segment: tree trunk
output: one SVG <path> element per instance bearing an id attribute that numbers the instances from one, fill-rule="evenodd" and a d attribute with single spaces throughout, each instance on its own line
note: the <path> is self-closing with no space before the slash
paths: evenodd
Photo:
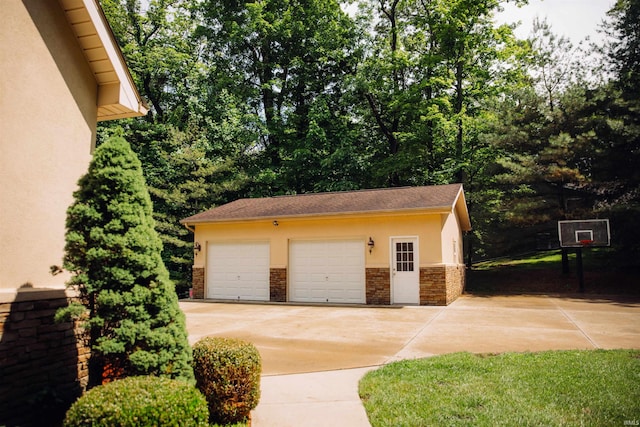
<path id="1" fill-rule="evenodd" d="M 463 183 L 465 180 L 465 172 L 462 166 L 463 160 L 463 145 L 464 141 L 462 113 L 463 107 L 463 96 L 464 98 L 463 87 L 464 65 L 462 60 L 458 60 L 456 64 L 456 89 L 455 112 L 457 119 L 456 124 L 457 128 L 456 141 L 456 145 L 455 149 L 457 166 L 456 177 L 457 182 Z"/>

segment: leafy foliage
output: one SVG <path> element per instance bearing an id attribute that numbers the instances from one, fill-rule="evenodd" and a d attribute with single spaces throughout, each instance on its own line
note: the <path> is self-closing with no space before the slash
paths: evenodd
<path id="1" fill-rule="evenodd" d="M 640 2 L 636 0 L 618 0 L 608 14 L 610 21 L 604 30 L 610 33 L 611 38 L 606 49 L 610 62 L 612 70 L 616 75 L 619 86 L 628 89 L 630 93 L 637 95 L 640 88 Z"/>
<path id="2" fill-rule="evenodd" d="M 165 248 L 163 259 L 179 289 L 184 290 L 190 281 L 191 235 L 177 221 L 198 212 L 238 198 L 325 191 L 463 182 L 475 230 L 466 238 L 469 255 L 488 256 L 533 249 L 511 244 L 554 229 L 554 222 L 562 218 L 615 217 L 614 242 L 621 242 L 623 250 L 638 250 L 630 219 L 638 212 L 638 25 L 638 0 L 618 0 L 603 30 L 611 37 L 606 45 L 585 47 L 558 36 L 545 21 L 537 21 L 528 40 L 516 40 L 512 25 L 495 25 L 494 18 L 503 1 L 439 0 L 359 0 L 357 13 L 346 13 L 338 0 L 298 0 L 250 2 L 171 0 L 104 0 L 103 5 L 143 96 L 149 100 L 152 113 L 144 118 L 119 122 L 141 160 L 156 210 L 155 216 Z M 99 134 L 99 143 L 113 133 L 111 124 L 104 124 Z"/>
<path id="3" fill-rule="evenodd" d="M 206 396 L 212 422 L 231 423 L 244 420 L 257 405 L 260 397 L 260 384 L 261 362 L 260 355 L 253 344 L 236 339 L 212 337 L 205 337 L 196 343 L 193 348 L 194 359 L 193 364 L 198 389 Z"/>
<path id="4" fill-rule="evenodd" d="M 92 389 L 74 403 L 68 411 L 64 423 L 65 427 L 98 426 L 109 427 L 113 426 L 132 427 L 158 425 L 175 425 L 201 427 L 208 426 L 208 411 L 205 397 L 191 384 L 183 381 L 154 377 L 130 377 L 96 387 Z"/>
<path id="5" fill-rule="evenodd" d="M 69 284 L 79 290 L 83 303 L 89 312 L 86 321 L 91 340 L 90 385 L 100 384 L 107 366 L 111 376 L 155 375 L 192 380 L 191 351 L 187 339 L 184 314 L 179 309 L 176 292 L 161 258 L 162 244 L 154 228 L 151 203 L 139 161 L 124 138 L 113 137 L 97 148 L 87 174 L 79 182 L 79 188 L 74 194 L 75 200 L 68 210 L 64 267 L 73 274 Z"/>
<path id="6" fill-rule="evenodd" d="M 209 0 L 203 2 L 200 11 L 203 18 L 198 33 L 206 42 L 204 51 L 211 66 L 209 80 L 214 85 L 230 91 L 243 103 L 248 106 L 258 133 L 257 146 L 259 150 L 258 165 L 260 171 L 256 176 L 257 192 L 262 195 L 319 190 L 318 182 L 324 174 L 322 160 L 351 141 L 347 138 L 350 122 L 348 111 L 349 105 L 344 103 L 348 76 L 353 72 L 356 62 L 354 25 L 335 0 L 236 2 Z M 340 174 L 346 182 L 335 183 L 341 187 L 351 187 L 352 175 Z"/>

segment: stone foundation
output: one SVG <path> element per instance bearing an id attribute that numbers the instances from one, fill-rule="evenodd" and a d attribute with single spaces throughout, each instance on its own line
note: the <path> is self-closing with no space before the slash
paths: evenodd
<path id="1" fill-rule="evenodd" d="M 270 302 L 287 302 L 287 268 L 270 268 Z"/>
<path id="2" fill-rule="evenodd" d="M 442 266 L 424 267 L 420 268 L 420 305 L 448 305 L 454 301 L 463 293 L 465 284 L 465 265 L 459 265 L 457 266 Z"/>
<path id="3" fill-rule="evenodd" d="M 195 299 L 204 299 L 205 295 L 205 268 L 198 268 L 194 267 L 192 271 L 192 297 Z"/>
<path id="4" fill-rule="evenodd" d="M 54 316 L 58 308 L 67 306 L 70 300 L 64 290 L 31 289 L 0 299 L 0 425 L 14 426 L 30 426 L 57 425 L 62 419 L 67 409 L 85 390 L 88 380 L 88 361 L 90 353 L 84 332 L 75 322 L 55 323 Z"/>
<path id="5" fill-rule="evenodd" d="M 447 274 L 447 287 L 446 298 L 447 298 L 446 305 L 450 304 L 463 294 L 465 289 L 466 281 L 466 270 L 465 265 L 460 265 L 456 266 L 446 266 Z"/>
<path id="6" fill-rule="evenodd" d="M 465 285 L 465 265 L 452 266 L 443 266 L 421 267 L 419 276 L 420 286 L 420 305 L 447 305 L 453 302 L 463 293 Z M 366 305 L 391 305 L 391 284 L 389 268 L 365 268 Z M 270 302 L 287 302 L 287 268 L 270 268 Z M 204 268 L 193 268 L 192 294 L 194 299 L 203 299 L 205 295 L 205 273 Z"/>
<path id="7" fill-rule="evenodd" d="M 391 302 L 391 295 L 390 272 L 389 268 L 367 268 L 365 272 L 366 290 L 366 304 L 371 305 L 389 305 Z"/>

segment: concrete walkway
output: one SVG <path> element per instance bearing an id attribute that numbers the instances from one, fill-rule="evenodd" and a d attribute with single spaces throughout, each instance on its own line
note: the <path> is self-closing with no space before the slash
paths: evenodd
<path id="1" fill-rule="evenodd" d="M 480 353 L 488 352 L 560 350 L 564 349 L 625 348 L 640 348 L 640 300 L 587 296 L 483 296 L 465 295 L 447 307 L 341 307 L 221 303 L 182 301 L 181 306 L 186 315 L 190 341 L 209 335 L 234 337 L 254 342 L 264 360 L 260 403 L 252 414 L 252 426 L 370 426 L 357 392 L 358 380 L 368 371 L 393 361 L 461 351 Z"/>

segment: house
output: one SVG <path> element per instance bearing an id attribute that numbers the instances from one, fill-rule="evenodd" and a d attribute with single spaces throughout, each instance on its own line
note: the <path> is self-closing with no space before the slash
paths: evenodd
<path id="1" fill-rule="evenodd" d="M 71 295 L 64 290 L 68 274 L 52 274 L 62 263 L 64 253 L 66 210 L 72 202 L 79 178 L 86 173 L 95 144 L 97 121 L 145 115 L 146 110 L 101 8 L 97 0 L 1 0 L 0 6 L 0 425 L 54 425 L 59 421 L 58 417 L 82 391 L 86 384 L 88 351 L 82 340 L 82 332 L 71 322 L 55 324 L 53 318 L 57 308 L 67 305 Z"/>
<path id="2" fill-rule="evenodd" d="M 471 226 L 462 184 L 351 191 L 237 200 L 180 221 L 194 233 L 193 298 L 315 303 L 447 305 L 463 292 L 465 281 L 465 267 L 463 261 L 463 233 L 470 230 Z"/>
<path id="3" fill-rule="evenodd" d="M 2 0 L 0 6 L 0 185 L 0 293 L 12 295 L 20 287 L 62 287 L 68 278 L 66 274 L 52 275 L 49 267 L 62 265 L 66 213 L 79 179 L 86 171 L 95 145 L 97 121 L 144 115 L 146 111 L 109 26 L 97 0 Z"/>

